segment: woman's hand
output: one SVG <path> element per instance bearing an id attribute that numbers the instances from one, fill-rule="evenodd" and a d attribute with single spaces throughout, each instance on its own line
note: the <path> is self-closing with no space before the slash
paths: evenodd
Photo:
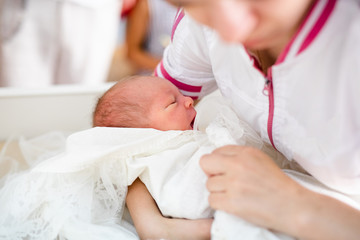
<path id="1" fill-rule="evenodd" d="M 211 207 L 231 213 L 260 226 L 279 231 L 303 239 L 358 239 L 360 235 L 360 212 L 337 200 L 311 191 L 301 186 L 281 171 L 268 155 L 257 149 L 241 146 L 225 146 L 214 151 L 210 154 L 203 156 L 200 161 L 201 167 L 208 176 L 207 187 L 210 193 L 209 200 Z"/>
<path id="2" fill-rule="evenodd" d="M 282 216 L 282 211 L 289 211 L 289 209 L 284 209 L 284 200 L 301 190 L 301 187 L 297 188 L 296 183 L 281 171 L 271 158 L 261 151 L 252 147 L 236 146 L 225 146 L 214 151 L 210 154 L 203 156 L 200 162 L 201 167 L 208 176 L 207 187 L 210 193 L 209 200 L 210 205 L 215 209 L 219 209 L 239 216 L 249 221 L 262 226 L 272 228 L 276 227 L 267 221 L 274 216 Z"/>

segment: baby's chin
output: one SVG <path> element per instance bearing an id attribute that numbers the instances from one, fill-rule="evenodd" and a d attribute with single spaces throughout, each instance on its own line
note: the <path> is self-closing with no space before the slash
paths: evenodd
<path id="1" fill-rule="evenodd" d="M 185 127 L 177 130 L 187 131 L 185 130 L 193 130 L 193 125 L 191 124 L 189 124 L 188 127 Z"/>
<path id="2" fill-rule="evenodd" d="M 181 130 L 185 131 L 188 130 L 193 130 L 194 126 L 194 121 L 192 121 L 192 122 L 188 124 L 188 126 L 181 129 L 178 130 Z"/>

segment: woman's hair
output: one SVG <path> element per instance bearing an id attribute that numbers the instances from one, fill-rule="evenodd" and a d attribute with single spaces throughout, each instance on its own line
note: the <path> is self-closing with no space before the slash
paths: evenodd
<path id="1" fill-rule="evenodd" d="M 133 86 L 135 82 L 142 78 L 138 76 L 134 76 L 119 81 L 99 98 L 94 111 L 93 116 L 93 127 L 148 127 L 147 118 L 147 108 L 142 103 L 135 100 L 133 96 L 141 97 L 141 93 L 136 94 L 136 87 Z"/>

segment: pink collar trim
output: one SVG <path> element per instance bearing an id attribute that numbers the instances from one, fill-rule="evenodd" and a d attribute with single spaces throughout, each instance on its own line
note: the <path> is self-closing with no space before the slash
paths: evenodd
<path id="1" fill-rule="evenodd" d="M 175 17 L 175 20 L 172 28 L 171 37 L 171 41 L 173 41 L 173 38 L 178 25 L 184 16 L 185 16 L 184 10 L 185 9 L 179 8 Z"/>
<path id="2" fill-rule="evenodd" d="M 318 35 L 321 30 L 324 26 L 335 7 L 337 0 L 317 0 L 309 11 L 308 15 L 302 24 L 297 32 L 281 54 L 279 56 L 277 60 L 275 65 L 283 62 L 287 59 L 294 57 L 298 55 L 302 52 L 309 47 L 309 46 L 314 40 Z"/>

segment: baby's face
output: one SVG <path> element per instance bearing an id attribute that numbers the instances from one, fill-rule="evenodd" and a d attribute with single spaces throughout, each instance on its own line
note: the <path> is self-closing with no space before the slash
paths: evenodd
<path id="1" fill-rule="evenodd" d="M 156 129 L 163 130 L 189 130 L 193 129 L 193 125 L 196 114 L 196 110 L 194 109 L 193 102 L 192 98 L 183 96 L 175 85 L 166 80 L 157 78 L 154 77 L 155 81 L 149 83 L 151 99 L 149 105 L 149 122 L 151 127 Z"/>

